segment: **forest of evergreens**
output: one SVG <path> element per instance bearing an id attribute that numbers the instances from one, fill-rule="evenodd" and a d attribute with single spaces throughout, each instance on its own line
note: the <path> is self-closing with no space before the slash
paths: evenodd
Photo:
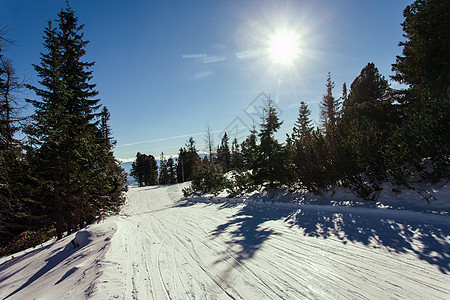
<path id="1" fill-rule="evenodd" d="M 269 98 L 259 128 L 254 127 L 244 141 L 230 140 L 226 133 L 217 147 L 213 144 L 209 127 L 205 139 L 210 153 L 201 159 L 192 137 L 179 151 L 178 159 L 166 158 L 162 152 L 158 165 L 154 156 L 138 153 L 131 174 L 140 186 L 192 181 L 191 187 L 185 190 L 185 194 L 216 193 L 227 189 L 231 195 L 257 189 L 286 188 L 316 192 L 338 186 L 349 188 L 364 200 L 376 200 L 382 181 L 408 186 L 414 181 L 431 181 L 449 180 L 450 101 L 449 96 L 449 21 L 447 1 L 418 0 L 405 8 L 403 28 L 405 40 L 399 43 L 403 53 L 394 60 L 392 79 L 405 87 L 394 91 L 372 61 L 368 63 L 347 89 L 345 83 L 340 93 L 334 93 L 335 86 L 330 72 L 325 81 L 326 92 L 320 104 L 320 127 L 312 126 L 311 110 L 306 101 L 299 102 L 299 113 L 293 129 L 282 143 L 274 137 L 283 122 Z M 83 61 L 87 42 L 83 37 L 83 25 L 79 25 L 74 11 L 68 6 L 59 13 L 57 19 L 49 21 L 44 33 L 45 52 L 41 54 L 41 62 L 33 66 L 40 80 L 37 87 L 21 82 L 15 74 L 13 64 L 1 51 L 9 43 L 5 26 L 0 32 L 0 254 L 11 253 L 39 243 L 53 236 L 60 238 L 110 213 L 117 212 L 124 200 L 126 177 L 113 155 L 114 142 L 109 125 L 109 112 L 96 97 L 99 93 L 91 82 L 93 63 Z M 22 118 L 15 98 L 21 89 L 32 90 L 35 96 L 25 100 L 35 109 L 29 118 Z M 232 180 L 225 174 L 233 170 Z"/>
<path id="2" fill-rule="evenodd" d="M 201 160 L 192 138 L 180 149 L 177 172 L 178 183 L 192 180 L 192 185 L 185 194 L 217 193 L 226 189 L 232 194 L 262 188 L 267 189 L 285 187 L 316 192 L 338 186 L 349 188 L 361 198 L 368 200 L 376 200 L 382 181 L 410 187 L 412 181 L 430 181 L 449 180 L 449 120 L 450 104 L 449 99 L 448 10 L 444 1 L 417 1 L 405 9 L 403 26 L 405 41 L 399 44 L 403 49 L 403 55 L 397 57 L 392 67 L 394 80 L 406 87 L 401 90 L 394 90 L 372 62 L 368 63 L 347 89 L 345 82 L 339 96 L 334 96 L 335 85 L 329 72 L 325 85 L 326 91 L 320 104 L 320 128 L 314 128 L 309 107 L 303 100 L 299 104 L 299 114 L 291 133 L 282 144 L 274 136 L 282 124 L 272 100 L 268 99 L 258 131 L 255 127 L 241 144 L 236 140 L 232 141 L 231 151 L 229 138 L 225 132 L 218 147 L 211 144 L 210 130 L 207 128 L 205 141 L 209 150 L 209 155 Z M 224 174 L 233 170 L 233 180 L 228 180 Z M 161 170 L 166 173 L 163 165 Z"/>
<path id="3" fill-rule="evenodd" d="M 40 80 L 37 87 L 19 81 L 15 74 L 12 62 L 0 52 L 0 99 L 1 111 L 0 170 L 1 174 L 0 191 L 0 240 L 1 254 L 11 253 L 37 244 L 54 236 L 58 238 L 75 231 L 109 213 L 117 212 L 124 200 L 123 193 L 126 189 L 126 177 L 112 153 L 115 142 L 112 137 L 109 123 L 110 115 L 107 108 L 100 104 L 94 84 L 89 83 L 93 75 L 89 69 L 93 63 L 83 61 L 87 42 L 83 38 L 83 25 L 79 25 L 73 10 L 69 6 L 61 10 L 56 20 L 50 20 L 44 32 L 44 42 L 45 52 L 41 54 L 41 62 L 33 66 Z M 35 98 L 26 100 L 34 109 L 34 113 L 28 119 L 21 119 L 16 97 L 17 93 L 25 88 L 34 92 Z M 6 26 L 1 32 L 0 50 L 9 43 Z M 23 140 L 15 138 L 24 135 Z"/>

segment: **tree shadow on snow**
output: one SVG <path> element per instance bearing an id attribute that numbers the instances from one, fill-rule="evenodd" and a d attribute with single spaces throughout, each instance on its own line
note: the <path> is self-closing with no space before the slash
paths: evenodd
<path id="1" fill-rule="evenodd" d="M 33 275 L 23 284 L 18 288 L 7 296 L 4 298 L 6 299 L 14 295 L 24 289 L 31 284 L 46 274 L 65 261 L 65 265 L 71 263 L 72 261 L 80 259 L 86 255 L 79 251 L 84 245 L 79 245 L 80 247 L 74 249 L 74 245 L 70 242 L 64 247 L 59 247 L 51 252 L 53 255 L 46 259 L 46 264 L 39 270 Z M 73 268 L 67 272 L 62 277 L 55 285 L 60 283 L 75 272 L 77 268 Z M 90 234 L 86 231 L 82 231 L 77 233 L 77 235 L 85 235 L 81 237 L 87 241 L 88 243 Z M 31 252 L 34 255 L 43 250 L 53 245 L 48 245 L 35 253 Z M 70 261 L 66 261 L 66 260 L 70 257 Z M 78 254 L 74 255 L 78 250 Z"/>
<path id="2" fill-rule="evenodd" d="M 252 258 L 270 236 L 278 233 L 262 224 L 271 220 L 282 220 L 293 229 L 302 230 L 304 236 L 319 238 L 337 237 L 344 244 L 349 242 L 360 243 L 368 247 L 378 248 L 383 247 L 389 251 L 399 253 L 409 252 L 415 254 L 418 258 L 436 266 L 444 274 L 450 273 L 450 223 L 447 216 L 441 216 L 410 212 L 402 213 L 392 210 L 388 210 L 381 212 L 373 209 L 340 207 L 313 205 L 304 205 L 299 209 L 278 207 L 274 205 L 244 205 L 240 211 L 231 217 L 229 221 L 218 226 L 212 233 L 213 238 L 226 233 L 231 235 L 231 239 L 227 241 L 228 247 L 228 255 L 232 255 L 237 260 L 235 266 L 243 260 Z M 231 204 L 222 204 L 228 206 Z"/>
<path id="3" fill-rule="evenodd" d="M 262 247 L 263 243 L 273 235 L 277 235 L 280 234 L 269 228 L 266 228 L 261 226 L 264 222 L 272 220 L 277 220 L 285 217 L 286 211 L 262 206 L 260 207 L 251 207 L 246 204 L 239 212 L 232 216 L 228 222 L 218 226 L 212 233 L 213 238 L 225 233 L 231 234 L 232 238 L 225 242 L 228 246 L 226 251 L 221 254 L 225 257 L 233 257 L 234 261 L 229 268 L 233 268 L 239 265 L 245 260 L 252 258 L 258 250 Z M 220 209 L 234 207 L 240 203 L 224 203 L 217 208 Z M 222 258 L 218 258 L 217 262 L 222 261 Z M 237 245 L 239 249 L 235 249 Z"/>

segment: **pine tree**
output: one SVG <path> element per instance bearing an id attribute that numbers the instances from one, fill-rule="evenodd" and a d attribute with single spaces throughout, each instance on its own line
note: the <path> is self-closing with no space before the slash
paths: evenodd
<path id="1" fill-rule="evenodd" d="M 222 138 L 221 143 L 218 148 L 217 153 L 217 160 L 218 164 L 222 167 L 222 170 L 226 172 L 230 169 L 231 156 L 229 146 L 229 139 L 227 133 L 225 132 Z"/>
<path id="2" fill-rule="evenodd" d="M 242 154 L 240 150 L 240 146 L 238 142 L 237 138 L 235 138 L 232 143 L 231 154 L 230 168 L 233 170 L 238 170 L 242 169 L 243 165 L 242 158 Z"/>
<path id="3" fill-rule="evenodd" d="M 396 63 L 392 65 L 392 69 L 395 73 L 392 79 L 426 93 L 427 97 L 441 99 L 441 100 L 448 99 L 448 88 L 450 85 L 450 78 L 448 75 L 450 62 L 449 51 L 449 14 L 448 3 L 445 1 L 433 0 L 417 0 L 412 4 L 407 6 L 403 13 L 405 19 L 402 25 L 404 33 L 405 41 L 400 42 L 398 46 L 403 47 L 403 56 L 397 56 Z M 414 101 L 420 101 L 416 98 L 408 97 L 404 99 L 409 102 Z"/>
<path id="4" fill-rule="evenodd" d="M 303 101 L 300 102 L 299 114 L 297 119 L 294 125 L 292 136 L 292 139 L 296 141 L 301 140 L 305 138 L 309 135 L 310 135 L 313 129 L 312 125 L 312 121 L 310 120 L 310 116 L 311 112 L 309 109 L 307 104 Z"/>
<path id="5" fill-rule="evenodd" d="M 168 178 L 168 182 L 169 184 L 173 184 L 177 182 L 177 178 L 176 167 L 175 163 L 172 157 L 170 157 L 167 161 Z"/>
<path id="6" fill-rule="evenodd" d="M 160 156 L 159 169 L 159 180 L 158 180 L 160 185 L 165 185 L 170 183 L 169 173 L 168 166 L 168 161 L 165 159 L 163 151 Z"/>
<path id="7" fill-rule="evenodd" d="M 35 225 L 29 211 L 25 207 L 24 198 L 29 194 L 25 187 L 28 170 L 25 160 L 23 143 L 14 136 L 20 131 L 18 127 L 19 116 L 19 112 L 16 94 L 20 92 L 24 84 L 19 81 L 15 74 L 15 70 L 11 60 L 2 55 L 2 48 L 9 42 L 6 38 L 7 27 L 5 27 L 0 30 L 0 247 L 6 246 L 11 241 L 14 236 Z"/>
<path id="8" fill-rule="evenodd" d="M 255 125 L 253 124 L 250 134 L 241 144 L 241 149 L 243 164 L 243 168 L 246 170 L 252 170 L 255 168 L 255 164 L 257 159 L 257 153 L 258 149 L 257 140 L 257 133 Z"/>
<path id="9" fill-rule="evenodd" d="M 405 167 L 412 164 L 418 165 L 423 158 L 429 158 L 436 171 L 434 175 L 436 180 L 448 175 L 450 144 L 448 137 L 450 130 L 450 99 L 448 91 L 450 84 L 449 67 L 450 63 L 449 50 L 449 10 L 447 1 L 429 0 L 418 0 L 407 6 L 402 15 L 406 18 L 402 24 L 405 40 L 398 44 L 403 48 L 402 56 L 397 56 L 396 63 L 391 66 L 395 74 L 392 78 L 398 82 L 408 85 L 408 90 L 400 91 L 398 99 L 401 105 L 401 124 L 394 133 L 386 156 L 392 168 L 401 165 L 402 174 Z"/>
<path id="10" fill-rule="evenodd" d="M 196 148 L 194 138 L 190 137 L 186 144 L 184 148 L 180 148 L 178 159 L 177 170 L 177 182 L 183 182 L 192 180 L 199 170 L 201 166 L 201 161 Z"/>
<path id="11" fill-rule="evenodd" d="M 67 156 L 74 151 L 67 151 L 67 145 L 70 139 L 68 133 L 70 126 L 68 119 L 65 115 L 64 111 L 69 93 L 62 78 L 62 65 L 63 55 L 57 31 L 50 20 L 45 31 L 44 47 L 49 51 L 41 54 L 41 65 L 33 65 L 41 80 L 40 84 L 43 88 L 30 87 L 42 101 L 26 99 L 35 107 L 35 114 L 31 117 L 33 124 L 27 128 L 28 137 L 35 151 L 29 153 L 29 159 L 35 170 L 33 176 L 41 194 L 34 197 L 41 200 L 48 211 L 51 219 L 55 226 L 58 238 L 62 237 L 64 231 L 70 230 L 66 220 L 70 219 L 73 204 L 68 202 L 72 200 L 69 189 L 70 184 L 68 177 L 71 173 L 76 174 L 67 164 L 63 166 L 63 161 L 68 162 Z"/>
<path id="12" fill-rule="evenodd" d="M 208 123 L 206 129 L 206 133 L 204 141 L 205 141 L 209 155 L 209 163 L 213 163 L 214 161 L 213 147 L 214 143 L 214 137 L 210 127 L 209 122 Z"/>
<path id="13" fill-rule="evenodd" d="M 322 124 L 323 128 L 327 131 L 333 128 L 336 124 L 339 112 L 339 102 L 332 96 L 332 91 L 334 87 L 334 83 L 331 79 L 331 74 L 329 71 L 327 78 L 326 86 L 327 90 L 326 96 L 325 94 L 320 104 L 320 117 Z"/>
<path id="14" fill-rule="evenodd" d="M 340 100 L 342 100 L 339 102 L 344 103 L 346 100 L 347 102 L 348 95 L 347 86 L 345 82 L 343 84 L 342 91 L 342 95 Z"/>
<path id="15" fill-rule="evenodd" d="M 101 119 L 99 124 L 100 136 L 102 143 L 106 148 L 109 147 L 111 148 L 115 146 L 116 142 L 112 137 L 112 131 L 109 125 L 110 118 L 110 114 L 108 109 L 104 106 L 100 114 Z"/>
<path id="16" fill-rule="evenodd" d="M 343 103 L 343 110 L 346 114 L 350 113 L 350 109 L 356 112 L 351 112 L 369 118 L 373 118 L 380 122 L 383 122 L 387 120 L 381 120 L 382 116 L 377 115 L 380 111 L 384 116 L 387 111 L 383 111 L 382 106 L 386 104 L 390 104 L 390 91 L 388 81 L 381 75 L 380 75 L 378 70 L 373 63 L 368 63 L 362 70 L 359 76 L 355 79 L 351 85 L 350 93 L 346 100 Z"/>
<path id="17" fill-rule="evenodd" d="M 328 182 L 333 185 L 338 182 L 352 188 L 356 193 L 366 198 L 370 195 L 363 192 L 369 189 L 360 178 L 362 173 L 375 185 L 383 179 L 385 170 L 382 153 L 386 141 L 390 133 L 390 125 L 394 120 L 391 102 L 389 84 L 379 72 L 373 63 L 368 63 L 352 83 L 348 97 L 346 88 L 343 88 L 343 108 L 337 124 L 332 132 L 326 135 L 325 140 L 328 150 L 322 152 L 327 154 L 326 161 L 330 162 L 328 167 L 329 171 Z"/>
<path id="18" fill-rule="evenodd" d="M 275 132 L 280 128 L 283 122 L 279 120 L 277 111 L 273 105 L 270 97 L 267 102 L 267 106 L 263 111 L 262 123 L 259 135 L 260 140 L 260 144 L 258 148 L 258 157 L 254 179 L 256 184 L 262 184 L 268 181 L 269 183 L 269 188 L 274 187 L 284 181 L 285 171 L 282 154 L 283 154 L 282 147 L 274 137 Z"/>
<path id="19" fill-rule="evenodd" d="M 158 166 L 155 157 L 152 155 L 147 155 L 145 161 L 144 169 L 145 171 L 144 178 L 145 184 L 146 186 L 150 186 L 157 185 L 158 183 Z"/>
<path id="20" fill-rule="evenodd" d="M 118 212 L 120 206 L 124 200 L 123 192 L 127 190 L 126 181 L 126 175 L 124 171 L 120 166 L 113 153 L 113 149 L 116 143 L 112 135 L 112 131 L 109 125 L 110 114 L 107 108 L 103 107 L 100 118 L 96 147 L 96 151 L 91 159 L 91 170 L 97 175 L 90 179 L 91 187 L 91 203 L 96 207 L 95 211 L 111 211 Z"/>
<path id="21" fill-rule="evenodd" d="M 177 172 L 177 182 L 180 183 L 185 182 L 185 178 L 187 178 L 185 175 L 185 170 L 187 163 L 186 164 L 187 158 L 187 152 L 185 148 L 181 147 L 180 147 L 178 156 L 176 174 Z"/>
<path id="22" fill-rule="evenodd" d="M 145 158 L 146 157 L 139 152 L 136 155 L 136 161 L 132 163 L 131 167 L 130 176 L 132 176 L 138 184 L 139 187 L 143 187 L 145 185 L 144 180 L 144 167 L 143 167 L 145 159 Z"/>
<path id="23" fill-rule="evenodd" d="M 94 64 L 82 61 L 88 41 L 83 40 L 83 25 L 79 26 L 75 13 L 69 6 L 58 14 L 57 27 L 53 27 L 51 20 L 44 32 L 44 46 L 48 52 L 41 54 L 41 64 L 33 66 L 40 78 L 39 87 L 29 86 L 41 100 L 26 100 L 35 107 L 31 125 L 26 129 L 35 153 L 30 153 L 30 160 L 35 167 L 36 172 L 33 176 L 36 183 L 40 186 L 41 197 L 49 211 L 57 232 L 57 237 L 61 238 L 65 231 L 71 232 L 98 216 L 102 208 L 104 193 L 96 185 L 97 172 L 105 167 L 108 150 L 103 148 L 99 139 L 98 117 L 99 99 L 92 99 L 99 94 L 95 89 L 95 84 L 89 83 L 92 78 L 92 72 L 88 69 Z"/>
<path id="24" fill-rule="evenodd" d="M 303 101 L 300 101 L 299 114 L 294 126 L 292 135 L 287 137 L 286 146 L 286 151 L 288 172 L 295 173 L 297 178 L 290 178 L 293 183 L 296 179 L 302 181 L 306 175 L 305 166 L 307 163 L 304 159 L 300 159 L 307 145 L 310 141 L 313 130 L 312 124 L 312 120 L 310 118 L 311 111 L 309 109 L 307 104 Z"/>
<path id="25" fill-rule="evenodd" d="M 18 130 L 16 124 L 18 120 L 17 115 L 17 103 L 14 94 L 20 91 L 22 85 L 15 76 L 15 72 L 10 60 L 2 56 L 0 51 L 0 208 L 0 213 L 3 209 L 11 211 L 18 204 L 17 193 L 17 181 L 20 175 L 18 171 L 19 165 L 19 160 L 22 155 L 22 146 L 20 142 L 13 137 Z"/>
<path id="26" fill-rule="evenodd" d="M 142 154 L 138 152 L 136 156 L 136 161 L 132 163 L 130 175 L 135 178 L 136 181 L 140 187 L 158 185 L 158 168 L 156 160 L 153 155 Z"/>

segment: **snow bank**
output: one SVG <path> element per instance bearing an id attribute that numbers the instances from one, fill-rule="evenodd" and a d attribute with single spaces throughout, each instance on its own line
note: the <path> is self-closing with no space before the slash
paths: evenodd
<path id="1" fill-rule="evenodd" d="M 50 241 L 40 246 L 11 255 L 0 258 L 0 299 L 79 299 L 88 297 L 95 289 L 95 279 L 101 275 L 101 260 L 110 246 L 110 240 L 116 229 L 116 223 L 113 218 L 109 218 L 97 224 L 93 224 L 78 232 L 70 235 L 58 241 Z"/>
<path id="2" fill-rule="evenodd" d="M 250 193 L 246 193 L 234 198 L 228 198 L 226 192 L 223 192 L 217 196 L 211 194 L 207 194 L 200 196 L 191 196 L 183 199 L 192 203 L 227 203 L 231 205 L 241 204 L 299 208 L 303 205 L 317 205 L 355 207 L 406 210 L 444 215 L 450 215 L 450 187 L 447 181 L 436 184 L 426 183 L 414 183 L 411 189 L 403 186 L 396 186 L 389 183 L 382 183 L 382 190 L 379 195 L 378 200 L 373 202 L 360 199 L 354 193 L 347 189 L 340 187 L 324 191 L 319 195 L 303 191 L 290 191 L 286 189 L 281 189 L 265 191 L 255 191 Z"/>

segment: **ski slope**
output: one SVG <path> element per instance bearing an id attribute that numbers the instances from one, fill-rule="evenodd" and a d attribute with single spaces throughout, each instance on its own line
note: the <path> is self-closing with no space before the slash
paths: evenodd
<path id="1" fill-rule="evenodd" d="M 416 299 L 450 299 L 450 216 L 402 210 L 322 205 L 290 205 L 229 202 L 201 203 L 182 200 L 182 184 L 162 187 L 131 188 L 121 215 L 108 218 L 81 231 L 76 239 L 81 241 L 80 247 L 73 249 L 70 242 L 76 235 L 16 255 L 13 260 L 11 256 L 0 259 L 0 298 L 15 299 L 276 299 L 378 299 L 383 298 Z"/>

